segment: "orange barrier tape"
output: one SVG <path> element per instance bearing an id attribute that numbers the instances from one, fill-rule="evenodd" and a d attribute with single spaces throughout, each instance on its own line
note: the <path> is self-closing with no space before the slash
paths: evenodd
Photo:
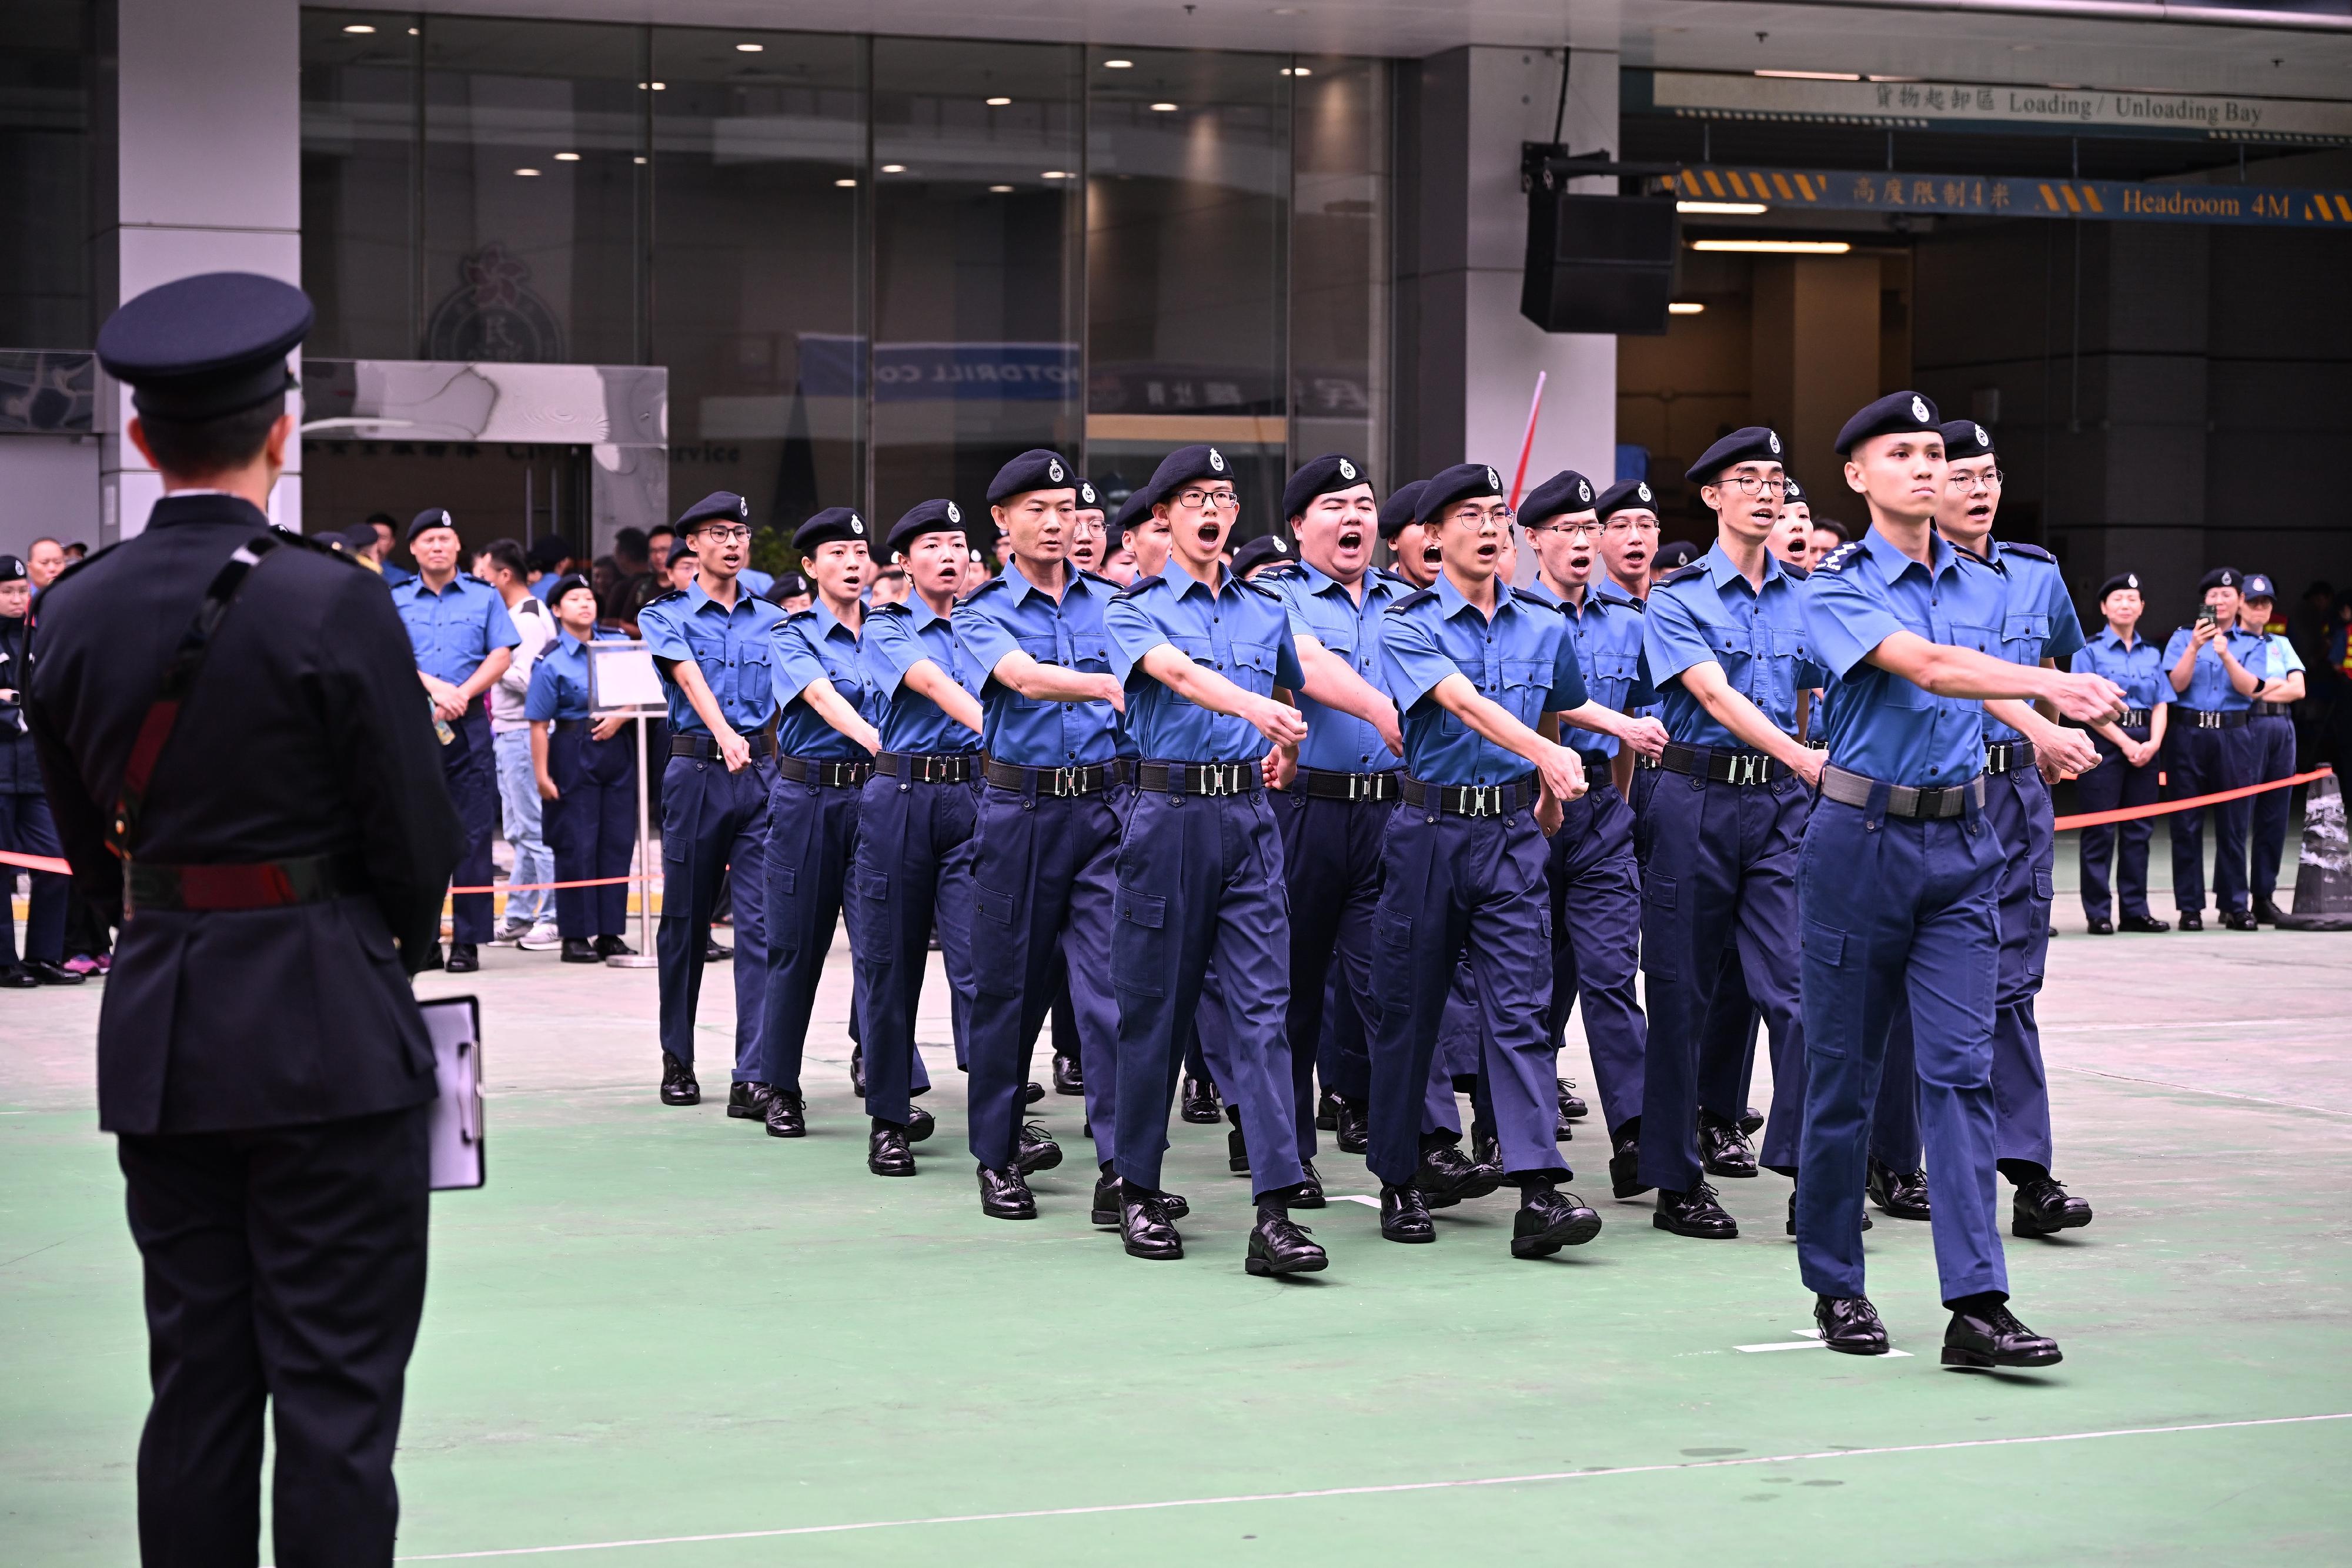
<path id="1" fill-rule="evenodd" d="M 634 874 L 618 877 L 526 884 L 501 883 L 488 886 L 463 886 L 450 888 L 450 894 L 488 894 L 539 890 L 556 890 L 636 883 L 642 879 Z M 59 874 L 70 874 L 69 863 L 59 858 L 25 855 L 0 851 L 0 864 Z"/>
<path id="2" fill-rule="evenodd" d="M 2194 797 L 2157 802 L 2150 805 L 2058 817 L 2054 820 L 2053 829 L 2079 828 L 2151 817 L 2235 800 L 2315 780 L 2332 772 L 2332 768 L 2326 767 L 2264 783 Z"/>
<path id="3" fill-rule="evenodd" d="M 0 852 L 0 864 L 19 867 L 37 872 L 46 872 L 69 875 L 70 868 L 67 862 L 59 858 L 24 855 L 7 852 Z"/>

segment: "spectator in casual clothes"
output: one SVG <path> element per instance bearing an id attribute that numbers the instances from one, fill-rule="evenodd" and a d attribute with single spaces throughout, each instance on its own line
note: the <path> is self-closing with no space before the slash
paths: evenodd
<path id="1" fill-rule="evenodd" d="M 519 542 L 505 538 L 488 544 L 475 558 L 475 573 L 500 594 L 520 638 L 508 668 L 490 689 L 490 717 L 503 833 L 514 853 L 504 917 L 491 939 L 535 950 L 556 947 L 561 940 L 553 917 L 554 895 L 532 885 L 555 881 L 553 857 L 542 832 L 542 812 L 525 711 L 535 663 L 556 637 L 558 627 L 548 604 L 533 595 L 527 586 L 528 561 Z"/>

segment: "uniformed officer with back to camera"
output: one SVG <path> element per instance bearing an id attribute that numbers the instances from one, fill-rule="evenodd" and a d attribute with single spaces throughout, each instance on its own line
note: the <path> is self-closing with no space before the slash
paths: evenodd
<path id="1" fill-rule="evenodd" d="M 2099 764 L 2077 779 L 2077 803 L 2085 814 L 2155 805 L 2158 798 L 2160 768 L 2173 694 L 2158 648 L 2137 632 L 2145 601 L 2137 573 L 2112 576 L 2101 587 L 2098 604 L 2106 626 L 2070 660 L 2074 672 L 2104 674 L 2125 692 L 2127 709 L 2118 721 L 2092 727 L 2099 742 Z M 2079 886 L 2090 935 L 2114 935 L 2119 897 L 2122 930 L 2136 933 L 2164 933 L 2170 924 L 2152 915 L 2147 900 L 2147 858 L 2155 820 L 2144 817 L 2117 823 L 2094 824 L 2079 830 Z M 2110 892 L 2111 866 L 2116 890 Z"/>
<path id="2" fill-rule="evenodd" d="M 2241 622 L 2242 575 L 2232 568 L 2207 571 L 2199 584 L 2203 607 L 2193 625 L 2175 630 L 2165 647 L 2164 663 L 2176 696 L 2169 717 L 2170 754 L 2165 768 L 2170 799 L 2186 799 L 2238 788 L 2252 781 L 2245 735 L 2252 702 L 2267 669 L 2267 648 L 2263 633 L 2246 630 Z M 2215 821 L 2214 892 L 2222 924 L 2228 930 L 2257 930 L 2246 875 L 2251 810 L 2243 799 L 2169 812 L 2174 894 L 2181 931 L 2200 931 L 2205 897 L 2204 825 L 2209 813 Z"/>
<path id="3" fill-rule="evenodd" d="M 784 612 L 742 588 L 739 576 L 750 550 L 749 504 L 734 493 L 716 492 L 687 509 L 678 519 L 679 537 L 695 547 L 699 565 L 693 585 L 657 596 L 640 612 L 639 627 L 666 688 L 671 740 L 661 789 L 664 899 L 656 936 L 663 1104 L 698 1104 L 694 1031 L 712 910 L 723 875 L 730 881 L 734 935 L 735 1061 L 727 1105 L 729 1117 L 764 1121 L 773 1094 L 762 1074 L 760 1040 L 767 972 L 764 862 L 774 765 L 772 635 Z"/>
<path id="4" fill-rule="evenodd" d="M 559 582 L 547 601 L 560 627 L 555 641 L 536 659 L 523 708 L 537 793 L 544 804 L 544 829 L 558 883 L 599 882 L 604 884 L 555 889 L 562 962 L 592 963 L 635 952 L 621 936 L 628 914 L 626 878 L 636 845 L 637 753 L 625 716 L 592 716 L 589 643 L 621 640 L 621 633 L 598 627 L 594 593 L 585 580 L 575 576 Z"/>
<path id="5" fill-rule="evenodd" d="M 16 556 L 0 554 L 0 848 L 23 855 L 58 856 L 61 850 L 23 710 L 32 589 L 26 562 Z M 30 897 L 22 962 L 18 960 L 13 915 L 0 921 L 0 988 L 29 988 L 43 985 L 79 985 L 87 977 L 64 965 L 66 927 L 72 899 L 68 877 L 36 870 L 29 873 Z M 0 899 L 13 892 L 16 867 L 0 863 Z"/>
<path id="6" fill-rule="evenodd" d="M 969 1043 L 968 1120 L 983 1215 L 1013 1221 L 1037 1218 L 1026 1176 L 1059 1166 L 1063 1153 L 1040 1124 L 1021 1122 L 1031 1047 L 1053 1001 L 1058 955 L 1076 1014 L 1087 1116 L 1099 1169 L 1090 1213 L 1096 1225 L 1120 1223 L 1117 1148 L 1117 1009 L 1108 987 L 1115 859 L 1121 824 L 1118 808 L 1130 766 L 1121 756 L 1124 687 L 1113 671 L 1103 611 L 1118 590 L 1106 580 L 1071 570 L 1066 554 L 1076 496 L 1075 469 L 1060 454 L 1037 448 L 1016 456 L 1001 469 L 989 488 L 992 518 L 1006 532 L 1007 564 L 959 604 L 950 623 L 963 652 L 982 673 L 983 755 L 973 875 L 975 976 Z"/>
<path id="7" fill-rule="evenodd" d="M 1137 789 L 1118 850 L 1111 964 L 1118 1013 L 1118 1161 L 1122 1243 L 1129 1255 L 1155 1260 L 1181 1258 L 1182 1240 L 1161 1199 L 1160 1166 L 1185 1031 L 1204 1002 L 1203 981 L 1213 962 L 1218 983 L 1206 1000 L 1223 1010 L 1225 1028 L 1202 1030 L 1202 1045 L 1244 1134 L 1257 1213 L 1244 1255 L 1247 1273 L 1269 1278 L 1325 1269 L 1326 1254 L 1287 1214 L 1293 1199 L 1323 1200 L 1299 1155 L 1312 1148 L 1312 1083 L 1296 1083 L 1285 1031 L 1290 999 L 1286 899 L 1281 837 L 1264 789 L 1263 764 L 1270 747 L 1293 747 L 1307 735 L 1307 720 L 1272 692 L 1307 690 L 1286 604 L 1276 593 L 1239 581 L 1221 559 L 1240 501 L 1224 457 L 1213 444 L 1181 447 L 1160 464 L 1147 487 L 1152 515 L 1169 523 L 1172 555 L 1165 570 L 1122 591 L 1105 612 L 1114 671 L 1126 682 L 1128 725 L 1138 751 Z M 1386 698 L 1328 656 L 1313 678 L 1318 696 L 1373 723 L 1391 709 Z"/>
<path id="8" fill-rule="evenodd" d="M 1700 559 L 1657 579 L 1649 592 L 1643 633 L 1646 674 L 1658 687 L 1671 739 L 1636 790 L 1649 851 L 1643 868 L 1643 961 L 1651 1015 L 1640 1160 L 1641 1183 L 1659 1189 L 1654 1226 L 1690 1239 L 1730 1239 L 1738 1232 L 1705 1174 L 1752 1176 L 1756 1168 L 1738 1126 L 1703 1114 L 1698 1093 L 1702 1030 L 1724 971 L 1724 949 L 1736 946 L 1746 998 L 1762 1012 L 1779 1082 L 1788 1081 L 1805 1043 L 1793 946 L 1797 852 L 1822 757 L 1796 740 L 1799 694 L 1822 684 L 1801 603 L 1802 580 L 1765 548 L 1779 517 L 1783 443 L 1774 430 L 1754 425 L 1721 437 L 1685 474 L 1717 520 L 1717 539 Z"/>
<path id="9" fill-rule="evenodd" d="M 950 988 L 953 1041 L 959 1066 L 968 1068 L 971 1000 L 974 987 L 971 875 L 983 714 L 979 701 L 984 673 L 954 636 L 951 620 L 967 549 L 961 509 L 951 500 L 931 498 L 910 508 L 889 530 L 885 556 L 904 564 L 912 590 L 905 601 L 874 610 L 864 625 L 862 657 L 866 685 L 881 696 L 880 750 L 859 805 L 848 908 L 869 1128 L 868 1169 L 878 1176 L 915 1176 L 913 1097 L 929 1087 L 915 1039 L 915 1020 L 935 926 Z"/>
<path id="10" fill-rule="evenodd" d="M 1862 1239 L 1867 1124 L 1895 1014 L 1907 1009 L 1913 1025 L 1942 1301 L 1952 1312 L 1941 1355 L 1946 1365 L 2037 1367 L 2061 1359 L 2055 1341 L 2035 1334 L 2011 1313 L 1995 1200 L 1998 1122 L 1991 1083 L 1994 982 L 2000 946 L 1998 882 L 2004 852 L 1986 817 L 1982 702 L 1990 699 L 2046 700 L 2078 722 L 2112 720 L 2125 710 L 2121 691 L 2105 678 L 2010 663 L 1984 646 L 2008 602 L 2002 575 L 1934 531 L 1948 474 L 1937 410 L 1921 395 L 1905 391 L 1866 405 L 1840 432 L 1847 484 L 1867 499 L 1873 524 L 1864 538 L 1832 551 L 1812 572 L 1801 597 L 1813 653 L 1839 681 L 1829 708 L 1830 753 L 1806 830 L 1798 871 L 1807 1072 L 1795 1218 L 1801 1270 L 1825 1344 L 1843 1354 L 1885 1354 L 1888 1333 L 1866 1295 Z"/>
<path id="11" fill-rule="evenodd" d="M 1418 497 L 1417 518 L 1442 552 L 1443 573 L 1434 586 L 1410 595 L 1387 611 L 1381 640 L 1391 689 L 1403 716 L 1404 796 L 1387 830 L 1383 888 L 1373 927 L 1378 1023 L 1373 1043 L 1370 1166 L 1381 1178 L 1381 1235 L 1399 1243 L 1434 1240 L 1429 1201 L 1458 1197 L 1467 1183 L 1492 1191 L 1485 1166 L 1457 1171 L 1427 1159 L 1443 1136 L 1423 1132 L 1430 1068 L 1459 956 L 1466 948 L 1476 1007 L 1482 1071 L 1504 1180 L 1522 1189 L 1510 1251 L 1515 1258 L 1540 1258 L 1598 1235 L 1601 1217 L 1555 1185 L 1570 1175 L 1557 1151 L 1557 1061 L 1542 1021 L 1549 965 L 1544 838 L 1586 787 L 1577 755 L 1545 734 L 1563 714 L 1582 727 L 1649 746 L 1663 738 L 1590 700 L 1568 624 L 1556 610 L 1517 594 L 1502 577 L 1512 555 L 1509 511 L 1494 468 L 1465 463 L 1432 477 Z"/>
<path id="12" fill-rule="evenodd" d="M 761 1030 L 762 1080 L 772 1090 L 764 1120 L 768 1135 L 794 1139 L 806 1134 L 802 1059 L 822 973 L 841 915 L 861 800 L 882 741 L 874 721 L 881 713 L 881 695 L 868 682 L 861 659 L 862 588 L 871 568 L 865 519 L 849 507 L 819 510 L 794 532 L 793 542 L 816 589 L 813 608 L 790 616 L 774 632 L 771 670 L 778 711 L 776 778 L 771 793 L 765 904 L 769 970 Z M 928 1136 L 932 1124 L 928 1113 L 910 1113 L 910 1142 Z"/>
<path id="13" fill-rule="evenodd" d="M 311 324 L 310 302 L 293 286 L 248 274 L 214 273 L 165 284 L 126 303 L 98 335 L 100 363 L 133 390 L 130 439 L 160 473 L 164 493 L 142 532 L 60 576 L 37 605 L 27 713 L 76 891 L 122 928 L 97 1036 L 100 1127 L 117 1134 L 131 1228 L 142 1258 L 153 1398 L 136 1464 L 141 1556 L 150 1563 L 255 1562 L 267 1408 L 275 1468 L 272 1534 L 279 1563 L 389 1562 L 399 1513 L 393 1468 L 405 1375 L 425 1297 L 434 1055 L 407 977 L 436 946 L 442 899 L 467 838 L 450 799 L 410 642 L 378 579 L 323 547 L 272 530 L 264 513 L 296 430 L 287 359 Z"/>
<path id="14" fill-rule="evenodd" d="M 1992 1072 L 2001 1173 L 2017 1188 L 2011 1227 L 2019 1236 L 2041 1236 L 2089 1224 L 2092 1206 L 2068 1194 L 2050 1173 L 2053 1148 L 2047 1084 L 2034 1007 L 2045 970 L 2054 878 L 2054 821 L 2048 780 L 2088 772 L 2097 762 L 2096 749 L 2083 729 L 2056 726 L 2025 704 L 1995 702 L 1986 708 L 1986 816 L 2006 854 L 2001 870 L 2000 924 L 2001 936 Z M 2085 643 L 2054 556 L 2034 545 L 1991 538 L 2002 484 L 1990 432 L 1970 420 L 1941 426 L 1948 471 L 1937 528 L 1947 539 L 1995 566 L 2006 587 L 2002 619 L 1987 629 L 2000 655 L 2018 664 L 2067 665 Z"/>
<path id="15" fill-rule="evenodd" d="M 478 947 L 494 937 L 491 842 L 499 817 L 495 754 L 486 695 L 506 670 L 520 637 L 498 591 L 459 570 L 462 542 L 448 511 L 436 507 L 418 514 L 409 525 L 406 541 L 419 569 L 417 577 L 390 588 L 391 599 L 410 635 L 419 676 L 436 717 L 446 726 L 441 753 L 448 790 L 467 830 L 467 852 L 455 871 L 455 884 L 486 891 L 452 894 L 452 936 L 445 967 L 454 974 L 478 969 Z M 437 949 L 425 967 L 443 967 Z"/>
<path id="16" fill-rule="evenodd" d="M 2285 634 L 2269 630 L 2275 605 L 2275 592 L 2269 576 L 2251 572 L 2242 589 L 2241 622 L 2243 629 L 2263 635 L 2267 661 L 2263 680 L 2251 697 L 2245 744 L 2249 760 L 2244 783 L 2264 783 L 2287 779 L 2295 772 L 2296 741 L 2291 706 L 2306 695 L 2304 661 Z M 2278 788 L 2251 798 L 2251 904 L 2255 920 L 2275 925 L 2281 917 L 2275 896 L 2284 844 L 2291 790 Z"/>
<path id="17" fill-rule="evenodd" d="M 1551 936 L 1551 998 L 1546 1026 L 1556 1049 L 1561 1045 L 1570 1009 L 1582 1001 L 1584 1032 L 1610 1143 L 1612 1185 L 1622 1186 L 1637 1177 L 1647 1025 L 1635 991 L 1641 929 L 1640 879 L 1633 845 L 1633 816 L 1626 801 L 1636 752 L 1610 736 L 1578 736 L 1576 742 L 1589 789 L 1564 808 L 1562 825 L 1549 840 L 1546 874 Z M 1641 671 L 1642 609 L 1628 600 L 1595 592 L 1601 531 L 1595 488 L 1585 476 L 1567 469 L 1530 491 L 1519 512 L 1538 557 L 1538 581 L 1521 592 L 1559 607 L 1570 628 L 1588 691 L 1594 701 L 1622 713 L 1654 700 Z"/>

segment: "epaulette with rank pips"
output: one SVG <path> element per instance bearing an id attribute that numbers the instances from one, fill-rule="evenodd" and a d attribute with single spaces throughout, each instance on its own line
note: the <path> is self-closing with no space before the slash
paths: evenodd
<path id="1" fill-rule="evenodd" d="M 2048 550 L 2039 546 L 2020 541 L 2000 540 L 1997 542 L 1997 552 L 2015 554 L 2032 559 L 2053 564 L 2056 564 L 2056 558 Z"/>
<path id="2" fill-rule="evenodd" d="M 1240 580 L 1240 587 L 1276 603 L 1282 602 L 1281 595 L 1275 586 L 1262 580 L 1277 574 L 1270 569 L 1258 574 L 1255 579 Z"/>
<path id="3" fill-rule="evenodd" d="M 643 608 L 648 608 L 676 600 L 683 600 L 687 595 L 687 590 L 680 588 L 674 588 L 648 601 Z"/>
<path id="4" fill-rule="evenodd" d="M 1653 591 L 1704 572 L 1703 562 L 1695 561 L 1673 570 L 1653 583 Z"/>
<path id="5" fill-rule="evenodd" d="M 1423 602 L 1434 600 L 1436 596 L 1434 588 L 1425 588 L 1418 590 L 1387 607 L 1385 613 L 1392 614 L 1415 607 Z"/>
<path id="6" fill-rule="evenodd" d="M 1783 574 L 1800 581 L 1806 580 L 1810 575 L 1809 570 L 1801 566 L 1788 562 L 1781 562 L 1780 569 Z"/>
<path id="7" fill-rule="evenodd" d="M 1163 580 L 1163 574 L 1153 574 L 1149 576 L 1139 576 L 1123 589 L 1115 587 L 1115 598 L 1124 599 L 1132 598 L 1149 587 L 1160 584 Z"/>
<path id="8" fill-rule="evenodd" d="M 1817 571 L 1840 572 L 1864 548 L 1862 540 L 1850 540 L 1839 546 L 1822 559 L 1813 570 Z"/>

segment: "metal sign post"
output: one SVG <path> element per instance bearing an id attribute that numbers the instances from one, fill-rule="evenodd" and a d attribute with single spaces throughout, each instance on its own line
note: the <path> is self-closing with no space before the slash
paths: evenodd
<path id="1" fill-rule="evenodd" d="M 667 713 L 667 704 L 647 644 L 642 641 L 598 640 L 587 643 L 591 717 L 623 716 L 635 719 L 637 831 L 635 855 L 640 938 L 635 954 L 609 956 L 604 962 L 614 967 L 642 968 L 656 967 L 651 904 L 653 897 L 646 719 Z"/>

